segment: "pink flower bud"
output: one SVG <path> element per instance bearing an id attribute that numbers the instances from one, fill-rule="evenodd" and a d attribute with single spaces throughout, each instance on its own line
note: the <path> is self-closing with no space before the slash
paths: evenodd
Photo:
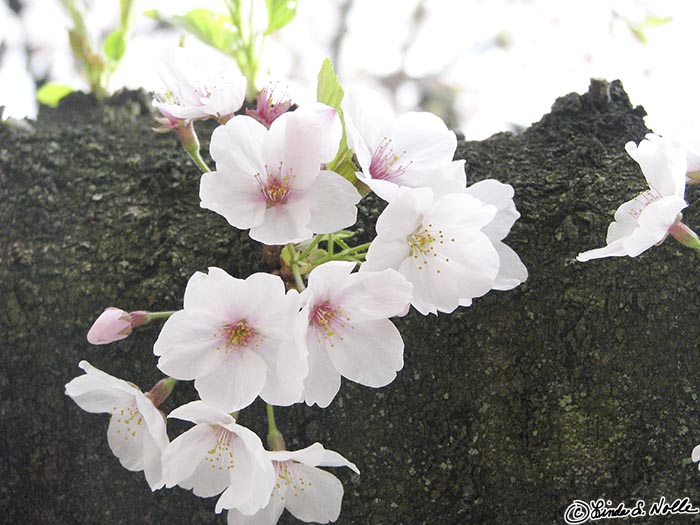
<path id="1" fill-rule="evenodd" d="M 106 344 L 126 338 L 132 331 L 132 317 L 129 313 L 117 308 L 109 307 L 94 322 L 87 335 L 88 342 L 95 345 Z"/>

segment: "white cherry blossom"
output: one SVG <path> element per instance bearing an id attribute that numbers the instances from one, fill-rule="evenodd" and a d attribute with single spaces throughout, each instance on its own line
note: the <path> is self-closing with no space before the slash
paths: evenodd
<path id="1" fill-rule="evenodd" d="M 304 400 L 309 405 L 317 404 L 322 407 L 328 406 L 340 388 L 341 376 L 363 385 L 377 388 L 389 384 L 403 366 L 403 341 L 398 330 L 388 318 L 405 313 L 409 309 L 412 286 L 396 271 L 391 269 L 375 272 L 351 273 L 356 263 L 333 261 L 318 266 L 309 274 L 308 287 L 301 296 L 305 304 L 302 314 L 307 325 L 306 342 L 309 353 L 309 373 L 304 384 Z"/>
<path id="2" fill-rule="evenodd" d="M 211 267 L 208 274 L 197 272 L 189 279 L 184 296 L 184 308 L 174 314 L 166 321 L 154 347 L 154 353 L 159 356 L 158 367 L 172 377 L 184 380 L 195 380 L 195 386 L 202 400 L 230 412 L 239 410 L 249 405 L 259 395 L 267 402 L 274 405 L 288 405 L 300 401 L 304 379 L 308 373 L 307 352 L 303 344 L 303 327 L 299 321 L 299 295 L 295 290 L 285 294 L 284 284 L 279 277 L 263 273 L 256 273 L 243 280 L 232 277 L 222 269 Z"/>
<path id="3" fill-rule="evenodd" d="M 520 216 L 513 201 L 514 193 L 513 187 L 492 179 L 487 179 L 473 184 L 466 189 L 466 193 L 485 203 L 496 207 L 497 212 L 493 220 L 482 229 L 483 233 L 490 239 L 499 256 L 499 270 L 493 286 L 494 290 L 509 290 L 515 288 L 527 279 L 528 272 L 517 253 L 501 241 L 507 236 L 515 222 Z M 465 306 L 469 304 L 461 304 Z"/>
<path id="4" fill-rule="evenodd" d="M 172 410 L 168 417 L 194 422 L 195 426 L 182 434 L 168 445 L 163 455 L 165 484 L 169 488 L 176 485 L 193 491 L 195 495 L 206 498 L 221 494 L 216 505 L 217 514 L 223 509 L 237 508 L 245 514 L 253 514 L 268 504 L 275 482 L 275 471 L 258 436 L 247 428 L 237 424 L 232 416 L 224 411 L 198 400 Z"/>
<path id="5" fill-rule="evenodd" d="M 155 491 L 164 485 L 161 458 L 163 450 L 169 444 L 164 417 L 150 398 L 134 385 L 105 373 L 83 360 L 78 364 L 86 373 L 71 380 L 66 386 L 66 392 L 83 410 L 93 413 L 107 413 L 111 415 L 107 434 L 110 447 L 123 466 L 130 471 L 143 471 L 150 488 Z"/>
<path id="6" fill-rule="evenodd" d="M 367 185 L 381 198 L 388 201 L 392 199 L 400 187 L 431 187 L 436 197 L 463 190 L 466 184 L 464 160 L 452 161 L 458 142 L 455 135 L 438 116 L 427 112 L 408 112 L 397 117 L 389 105 L 378 93 L 368 90 L 349 92 L 343 103 L 349 147 L 353 150 L 361 167 L 361 172 L 357 174 L 358 178 Z"/>
<path id="7" fill-rule="evenodd" d="M 336 452 L 327 450 L 318 442 L 308 447 L 297 451 L 279 451 L 267 452 L 269 458 L 274 466 L 276 474 L 276 482 L 268 504 L 253 516 L 248 516 L 236 509 L 228 512 L 228 525 L 276 525 L 285 508 L 295 517 L 303 522 L 324 523 L 334 522 L 339 518 L 344 490 L 342 484 L 335 476 L 317 467 L 347 467 L 359 474 L 358 467 Z"/>
<path id="8" fill-rule="evenodd" d="M 164 91 L 154 94 L 153 106 L 160 110 L 167 121 L 214 118 L 225 120 L 239 110 L 244 102 L 247 82 L 234 60 L 213 49 L 203 48 L 195 50 L 187 47 L 175 47 L 166 54 L 157 71 L 165 87 Z"/>
<path id="9" fill-rule="evenodd" d="M 233 226 L 240 229 L 250 229 L 250 238 L 269 245 L 276 245 L 307 240 L 317 233 L 330 233 L 355 224 L 360 196 L 352 184 L 335 172 L 321 169 L 321 164 L 334 159 L 343 133 L 337 111 L 321 103 L 279 115 L 268 128 L 249 116 L 237 116 L 214 131 L 211 141 L 211 156 L 216 162 L 216 171 L 202 175 L 200 189 L 201 206 L 222 215 Z"/>
<path id="10" fill-rule="evenodd" d="M 687 205 L 684 199 L 687 167 L 686 152 L 677 142 L 650 133 L 638 145 L 633 142 L 628 142 L 625 147 L 627 152 L 640 166 L 650 188 L 633 199 L 622 204 L 615 213 L 614 222 L 610 224 L 607 234 L 607 246 L 578 254 L 577 260 L 583 262 L 599 258 L 614 256 L 626 256 L 635 257 L 664 240 L 674 225 L 678 222 L 680 213 Z"/>
<path id="11" fill-rule="evenodd" d="M 482 230 L 493 220 L 497 213 L 497 208 L 465 193 L 449 194 L 435 200 L 431 188 L 412 189 L 402 189 L 381 214 L 376 224 L 377 236 L 372 243 L 360 271 L 379 271 L 390 267 L 398 271 L 414 286 L 411 303 L 422 314 L 442 312 L 451 313 L 461 304 L 467 304 L 471 299 L 485 294 L 493 287 L 499 271 L 499 256 L 490 239 Z"/>

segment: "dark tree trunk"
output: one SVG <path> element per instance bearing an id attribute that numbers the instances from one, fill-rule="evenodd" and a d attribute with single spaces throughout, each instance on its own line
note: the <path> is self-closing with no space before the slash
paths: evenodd
<path id="1" fill-rule="evenodd" d="M 596 83 L 586 95 L 571 94 L 556 101 L 550 114 L 519 135 L 499 134 L 481 142 L 459 142 L 458 157 L 467 159 L 470 182 L 490 177 L 514 185 L 521 217 L 507 240 L 530 269 L 529 281 L 512 292 L 494 292 L 452 315 L 423 317 L 413 313 L 398 322 L 406 343 L 405 367 L 393 384 L 377 391 L 346 382 L 328 410 L 299 406 L 278 410 L 278 423 L 291 449 L 319 441 L 357 463 L 361 477 L 338 471 L 346 489 L 340 524 L 562 523 L 565 508 L 575 499 L 607 498 L 614 503 L 686 496 L 700 506 L 700 474 L 688 458 L 700 438 L 700 413 L 696 394 L 700 380 L 700 284 L 696 254 L 671 240 L 639 257 L 575 263 L 577 252 L 604 245 L 606 228 L 616 207 L 646 186 L 640 170 L 624 151 L 624 143 L 645 136 L 644 109 L 632 106 L 619 83 Z M 264 269 L 261 248 L 215 214 L 198 207 L 198 173 L 180 150 L 174 136 L 156 135 L 146 102 L 132 92 L 97 106 L 86 97 L 74 97 L 33 124 L 36 131 L 0 126 L 0 272 L 2 344 L 0 348 L 0 515 L 4 523 L 225 523 L 213 514 L 214 500 L 202 500 L 179 488 L 150 493 L 142 474 L 124 471 L 106 444 L 107 416 L 86 414 L 64 395 L 63 384 L 81 373 L 76 364 L 82 359 L 148 390 L 160 377 L 151 348 L 160 327 L 148 325 L 117 344 L 94 348 L 84 339 L 88 327 L 105 306 L 157 310 L 180 309 L 185 284 L 192 273 L 216 265 L 241 278 Z M 264 434 L 264 411 L 258 404 L 242 413 L 240 422 Z M 163 408 L 167 411 L 195 397 L 190 384 L 180 384 Z M 370 198 L 363 208 L 361 227 L 369 233 L 381 204 Z M 688 188 L 687 224 L 698 226 L 695 187 Z M 171 438 L 187 426 L 173 422 Z"/>

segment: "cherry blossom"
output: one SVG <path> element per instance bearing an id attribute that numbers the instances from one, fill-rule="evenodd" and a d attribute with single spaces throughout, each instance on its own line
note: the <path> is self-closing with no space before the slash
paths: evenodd
<path id="1" fill-rule="evenodd" d="M 362 171 L 356 175 L 381 198 L 388 201 L 394 197 L 399 187 L 431 187 L 436 197 L 463 190 L 466 184 L 464 160 L 452 161 L 457 145 L 456 136 L 438 116 L 427 112 L 409 112 L 397 117 L 384 99 L 376 92 L 365 90 L 348 93 L 343 103 L 349 147 L 355 152 Z"/>
<path id="2" fill-rule="evenodd" d="M 202 175 L 200 189 L 201 206 L 223 215 L 233 227 L 250 230 L 250 238 L 269 245 L 276 245 L 307 240 L 315 233 L 330 233 L 355 224 L 360 196 L 352 184 L 335 172 L 321 169 L 321 163 L 332 161 L 337 151 L 342 133 L 340 121 L 334 109 L 319 103 L 281 115 L 268 128 L 249 116 L 237 116 L 214 131 L 211 141 L 211 156 L 216 162 L 216 171 Z"/>
<path id="3" fill-rule="evenodd" d="M 507 236 L 515 222 L 520 216 L 513 201 L 514 193 L 513 187 L 492 179 L 487 179 L 471 185 L 466 189 L 466 193 L 485 203 L 496 207 L 497 212 L 493 220 L 482 229 L 483 233 L 490 239 L 499 256 L 499 270 L 492 288 L 496 290 L 509 290 L 515 288 L 527 279 L 528 272 L 517 253 L 501 241 Z M 468 299 L 466 304 L 461 305 L 466 306 L 472 301 Z"/>
<path id="4" fill-rule="evenodd" d="M 221 494 L 216 505 L 217 514 L 223 509 L 237 508 L 244 514 L 251 515 L 268 504 L 275 482 L 275 471 L 257 435 L 248 429 L 236 423 L 234 417 L 222 410 L 208 405 L 201 401 L 194 401 L 172 411 L 168 417 L 192 422 L 196 425 L 179 436 L 168 445 L 163 454 L 165 484 L 168 488 L 178 485 L 201 497 L 211 497 Z"/>
<path id="5" fill-rule="evenodd" d="M 245 114 L 254 118 L 268 128 L 277 118 L 288 111 L 291 107 L 292 103 L 290 99 L 286 98 L 286 92 L 281 95 L 276 95 L 275 91 L 277 84 L 272 84 L 261 89 L 256 98 L 256 108 L 253 110 L 247 109 Z"/>
<path id="6" fill-rule="evenodd" d="M 422 314 L 442 312 L 451 313 L 461 304 L 467 304 L 471 299 L 485 294 L 493 287 L 499 271 L 499 255 L 488 236 L 481 230 L 496 217 L 497 208 L 465 193 L 449 194 L 435 200 L 431 188 L 402 189 L 381 214 L 376 223 L 377 236 L 372 243 L 360 271 L 378 271 L 388 268 L 393 268 L 403 275 L 413 286 L 411 304 Z"/>
<path id="7" fill-rule="evenodd" d="M 206 48 L 193 50 L 187 47 L 178 47 L 173 49 L 165 56 L 158 69 L 158 73 L 165 87 L 165 91 L 155 94 L 153 104 L 163 115 L 161 122 L 165 127 L 176 127 L 178 119 L 187 120 L 212 118 L 226 120 L 241 108 L 244 101 L 247 82 L 234 60 L 215 50 Z"/>
<path id="8" fill-rule="evenodd" d="M 301 294 L 305 305 L 302 311 L 307 326 L 306 342 L 309 353 L 309 373 L 304 384 L 304 399 L 308 405 L 328 406 L 339 390 L 341 375 L 363 385 L 377 388 L 389 384 L 403 366 L 403 341 L 398 330 L 388 318 L 405 313 L 409 307 L 412 287 L 401 274 L 391 269 L 375 272 L 351 273 L 356 263 L 336 261 L 323 264 L 314 269 L 309 275 L 308 288 Z"/>
<path id="9" fill-rule="evenodd" d="M 324 523 L 334 522 L 339 518 L 344 490 L 342 484 L 335 476 L 316 467 L 347 467 L 359 474 L 358 467 L 336 452 L 327 450 L 318 442 L 308 447 L 297 451 L 278 451 L 266 452 L 276 471 L 276 481 L 268 504 L 253 516 L 248 516 L 236 509 L 228 512 L 228 525 L 273 525 L 277 523 L 285 508 L 298 519 L 305 522 Z"/>
<path id="10" fill-rule="evenodd" d="M 166 322 L 154 346 L 154 353 L 159 356 L 158 367 L 167 374 L 178 379 L 195 381 L 195 386 L 202 400 L 230 412 L 239 410 L 249 405 L 259 395 L 268 403 L 276 405 L 289 405 L 300 400 L 304 381 L 308 371 L 307 353 L 302 340 L 303 327 L 298 320 L 299 296 L 296 291 L 285 292 L 284 284 L 279 277 L 263 273 L 256 273 L 243 280 L 232 277 L 222 269 L 211 267 L 208 274 L 197 272 L 189 279 L 184 296 L 184 308 L 171 316 Z"/>
<path id="11" fill-rule="evenodd" d="M 153 400 L 134 385 L 105 373 L 83 360 L 78 364 L 86 373 L 70 381 L 66 386 L 66 394 L 74 400 L 82 410 L 93 413 L 107 413 L 111 415 L 108 430 L 108 443 L 113 452 L 123 466 L 130 471 L 143 471 L 150 488 L 155 491 L 164 485 L 161 458 L 162 452 L 168 444 L 168 439 L 164 417 L 154 404 Z"/>
<path id="12" fill-rule="evenodd" d="M 132 317 L 130 313 L 115 307 L 109 307 L 96 319 L 88 332 L 87 337 L 88 342 L 94 345 L 106 344 L 124 339 L 130 335 L 132 331 Z"/>
<path id="13" fill-rule="evenodd" d="M 633 142 L 628 142 L 625 147 L 627 152 L 640 166 L 650 188 L 633 199 L 622 204 L 615 213 L 614 222 L 610 224 L 607 234 L 607 246 L 580 253 L 576 259 L 583 262 L 599 258 L 614 256 L 626 256 L 635 257 L 655 245 L 663 241 L 672 229 L 680 220 L 680 213 L 687 205 L 684 199 L 687 167 L 686 152 L 677 142 L 649 133 L 638 145 Z"/>

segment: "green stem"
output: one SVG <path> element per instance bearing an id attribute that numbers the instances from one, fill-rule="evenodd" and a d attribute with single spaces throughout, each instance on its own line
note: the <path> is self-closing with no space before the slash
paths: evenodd
<path id="1" fill-rule="evenodd" d="M 296 286 L 299 292 L 305 291 L 306 287 L 303 280 L 301 275 L 299 266 L 296 261 L 292 261 L 291 267 L 294 277 Z"/>
<path id="2" fill-rule="evenodd" d="M 161 312 L 149 312 L 148 315 L 149 321 L 151 320 L 163 318 L 168 318 L 173 315 L 177 311 L 163 311 Z"/>
<path id="3" fill-rule="evenodd" d="M 326 235 L 316 235 L 309 244 L 299 256 L 294 260 L 304 260 L 309 256 L 312 251 L 325 236 Z M 292 246 L 291 250 L 295 250 Z"/>
<path id="4" fill-rule="evenodd" d="M 198 150 L 193 151 L 187 151 L 190 157 L 201 171 L 205 173 L 211 172 L 210 168 L 207 165 L 202 158 Z"/>
<path id="5" fill-rule="evenodd" d="M 283 436 L 276 425 L 273 406 L 269 404 L 266 404 L 268 423 L 268 433 L 267 438 L 268 444 L 268 448 L 273 451 L 286 450 L 285 442 Z"/>

